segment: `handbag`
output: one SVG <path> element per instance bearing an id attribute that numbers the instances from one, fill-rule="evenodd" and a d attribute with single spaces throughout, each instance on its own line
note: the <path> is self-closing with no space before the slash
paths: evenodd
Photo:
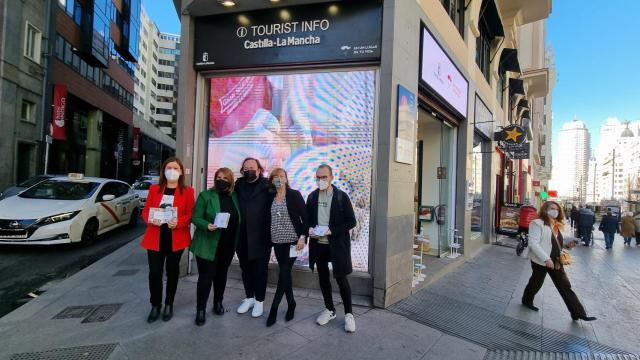
<path id="1" fill-rule="evenodd" d="M 564 266 L 566 265 L 570 265 L 572 262 L 572 257 L 567 250 L 562 250 L 559 257 L 559 262 Z"/>

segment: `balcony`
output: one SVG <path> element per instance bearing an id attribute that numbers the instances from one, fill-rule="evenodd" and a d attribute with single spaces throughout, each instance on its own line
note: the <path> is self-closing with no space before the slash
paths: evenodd
<path id="1" fill-rule="evenodd" d="M 519 26 L 547 18 L 550 14 L 552 10 L 552 0 L 497 0 L 497 2 L 502 18 L 503 23 L 508 24 L 514 23 Z"/>

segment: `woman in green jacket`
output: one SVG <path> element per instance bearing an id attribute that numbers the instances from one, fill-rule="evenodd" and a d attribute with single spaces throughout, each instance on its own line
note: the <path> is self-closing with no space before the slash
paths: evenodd
<path id="1" fill-rule="evenodd" d="M 196 227 L 190 250 L 195 254 L 199 273 L 197 285 L 197 312 L 195 322 L 198 326 L 204 325 L 205 321 L 206 306 L 212 286 L 214 290 L 214 301 L 213 312 L 218 315 L 223 315 L 225 311 L 222 302 L 227 279 L 227 273 L 235 252 L 240 230 L 241 215 L 238 200 L 234 188 L 234 174 L 229 168 L 221 168 L 216 170 L 214 188 L 202 192 L 196 202 L 192 218 L 192 222 Z M 229 217 L 227 226 L 221 226 L 224 221 L 216 226 L 216 217 L 225 217 Z"/>

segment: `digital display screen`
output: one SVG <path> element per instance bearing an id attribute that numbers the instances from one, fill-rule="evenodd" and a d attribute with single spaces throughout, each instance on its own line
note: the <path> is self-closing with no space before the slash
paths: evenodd
<path id="1" fill-rule="evenodd" d="M 329 164 L 334 170 L 334 185 L 348 194 L 353 205 L 358 225 L 351 231 L 351 252 L 354 271 L 367 272 L 368 266 L 373 130 L 375 111 L 375 71 L 371 70 L 355 71 L 313 72 L 306 73 L 219 77 L 210 79 L 209 127 L 207 187 L 213 186 L 215 171 L 221 167 L 229 167 L 238 177 L 243 158 L 250 157 L 258 158 L 266 170 L 265 177 L 273 168 L 282 167 L 287 171 L 291 188 L 300 191 L 305 198 L 316 188 L 315 171 L 320 164 Z M 296 260 L 298 265 L 308 265 L 308 254 L 306 249 L 304 254 Z"/>

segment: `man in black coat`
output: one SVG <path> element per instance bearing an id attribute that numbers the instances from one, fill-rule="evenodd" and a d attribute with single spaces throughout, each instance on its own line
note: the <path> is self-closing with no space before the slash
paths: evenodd
<path id="1" fill-rule="evenodd" d="M 263 313 L 263 304 L 266 292 L 268 273 L 268 266 L 270 255 L 270 233 L 269 214 L 272 197 L 268 180 L 263 176 L 264 170 L 259 161 L 254 158 L 248 158 L 243 161 L 241 172 L 243 176 L 236 181 L 235 190 L 237 192 L 243 219 L 238 246 L 236 252 L 239 259 L 246 296 L 237 309 L 238 314 L 244 314 L 252 308 L 252 317 L 260 317 Z"/>
<path id="2" fill-rule="evenodd" d="M 316 172 L 316 180 L 319 188 L 309 195 L 307 201 L 307 213 L 309 217 L 309 235 L 311 239 L 309 245 L 309 265 L 312 270 L 317 266 L 319 278 L 319 283 L 323 296 L 326 309 L 317 317 L 317 324 L 324 325 L 336 317 L 333 301 L 328 263 L 332 262 L 333 275 L 339 287 L 345 310 L 345 332 L 355 332 L 355 321 L 352 311 L 351 290 L 347 277 L 352 271 L 350 230 L 356 226 L 356 220 L 351 202 L 347 194 L 331 184 L 333 180 L 333 169 L 328 165 L 320 165 Z"/>
<path id="3" fill-rule="evenodd" d="M 581 238 L 585 246 L 589 246 L 591 242 L 591 235 L 595 221 L 595 215 L 588 206 L 587 208 L 580 208 L 577 219 L 577 225 L 579 237 Z"/>
<path id="4" fill-rule="evenodd" d="M 573 205 L 571 210 L 570 213 L 571 227 L 573 228 L 577 228 L 577 222 L 578 218 L 579 210 L 576 206 L 577 205 Z"/>

